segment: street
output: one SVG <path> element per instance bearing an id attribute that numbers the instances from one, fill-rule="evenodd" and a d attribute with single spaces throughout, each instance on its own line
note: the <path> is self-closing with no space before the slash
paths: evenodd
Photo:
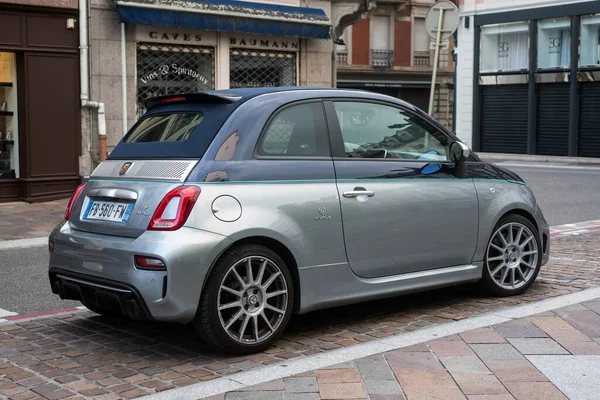
<path id="1" fill-rule="evenodd" d="M 519 174 L 533 190 L 551 226 L 600 219 L 600 167 L 592 167 L 548 166 L 540 164 L 529 165 L 509 163 L 501 163 L 506 167 Z M 0 251 L 0 277 L 2 282 L 8 283 L 0 293 L 0 309 L 8 310 L 22 315 L 78 306 L 78 302 L 63 301 L 51 293 L 47 277 L 47 266 L 48 256 L 46 247 L 34 247 L 32 248 Z"/>
<path id="2" fill-rule="evenodd" d="M 518 400 L 533 398 L 584 398 L 595 390 L 596 374 L 574 376 L 572 381 L 563 381 L 556 365 L 588 365 L 588 370 L 596 371 L 595 355 L 600 355 L 600 286 L 600 233 L 593 224 L 554 228 L 550 262 L 541 271 L 535 283 L 524 295 L 502 298 L 489 297 L 466 285 L 314 312 L 292 318 L 282 338 L 274 346 L 261 353 L 234 357 L 217 353 L 204 345 L 190 325 L 113 320 L 76 307 L 80 303 L 63 301 L 51 293 L 47 277 L 47 246 L 0 250 L 0 282 L 0 379 L 1 398 L 28 399 L 36 395 L 55 399 L 75 397 L 107 399 L 134 398 L 150 394 L 157 399 L 209 398 L 213 400 L 246 399 L 325 399 L 346 398 L 369 399 L 410 399 L 425 390 L 432 396 L 442 395 L 437 385 L 414 382 L 444 381 L 443 395 L 462 399 L 469 395 L 496 395 Z M 533 189 L 552 226 L 600 219 L 598 209 L 600 168 L 504 164 L 522 176 Z M 62 310 L 59 314 L 35 317 L 40 313 Z M 319 357 L 336 349 L 335 358 Z M 507 372 L 508 363 L 518 369 Z"/>

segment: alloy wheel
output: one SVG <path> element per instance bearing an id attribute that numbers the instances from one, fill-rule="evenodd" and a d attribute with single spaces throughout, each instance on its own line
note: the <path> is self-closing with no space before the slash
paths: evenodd
<path id="1" fill-rule="evenodd" d="M 219 288 L 217 303 L 219 319 L 223 329 L 232 339 L 241 344 L 252 345 L 259 344 L 267 340 L 278 330 L 287 312 L 288 298 L 288 289 L 285 277 L 278 265 L 265 257 L 251 256 L 242 259 L 236 263 L 226 272 Z"/>
<path id="2" fill-rule="evenodd" d="M 531 230 L 526 226 L 517 222 L 511 222 L 500 227 L 492 236 L 487 249 L 487 267 L 490 275 L 495 284 L 504 289 L 517 289 L 527 284 L 535 274 L 539 255 L 537 240 Z"/>

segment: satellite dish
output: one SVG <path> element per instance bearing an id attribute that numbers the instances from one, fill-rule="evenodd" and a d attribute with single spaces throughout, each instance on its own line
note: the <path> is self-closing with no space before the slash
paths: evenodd
<path id="1" fill-rule="evenodd" d="M 458 28 L 460 20 L 459 11 L 455 4 L 446 0 L 435 2 L 428 10 L 425 21 L 425 26 L 428 33 L 432 38 L 436 38 L 438 28 L 440 8 L 444 9 L 441 37 L 441 41 L 448 39 Z"/>

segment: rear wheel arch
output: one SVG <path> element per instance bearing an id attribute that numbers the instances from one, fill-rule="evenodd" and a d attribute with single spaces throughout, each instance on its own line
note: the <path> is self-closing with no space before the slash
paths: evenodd
<path id="1" fill-rule="evenodd" d="M 288 268 L 291 275 L 294 287 L 293 314 L 297 314 L 300 308 L 300 282 L 297 261 L 293 254 L 286 245 L 275 239 L 265 236 L 251 236 L 231 242 L 215 259 L 206 275 L 202 287 L 202 291 L 204 289 L 209 277 L 213 271 L 216 263 L 226 254 L 233 249 L 245 245 L 261 245 L 272 250 L 280 256 Z"/>

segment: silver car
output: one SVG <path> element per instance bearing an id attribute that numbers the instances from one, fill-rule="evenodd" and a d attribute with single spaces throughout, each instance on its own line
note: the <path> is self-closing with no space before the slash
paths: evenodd
<path id="1" fill-rule="evenodd" d="M 282 333 L 292 314 L 474 281 L 490 296 L 517 295 L 528 289 L 549 257 L 549 228 L 530 188 L 514 173 L 482 161 L 450 132 L 419 109 L 397 99 L 363 91 L 299 88 L 271 88 L 203 92 L 149 99 L 145 104 L 147 111 L 83 185 L 79 186 L 68 204 L 64 221 L 55 228 L 49 239 L 50 260 L 49 277 L 52 290 L 62 298 L 78 300 L 91 310 L 104 315 L 192 324 L 205 342 L 223 351 L 246 353 L 264 350 Z"/>

